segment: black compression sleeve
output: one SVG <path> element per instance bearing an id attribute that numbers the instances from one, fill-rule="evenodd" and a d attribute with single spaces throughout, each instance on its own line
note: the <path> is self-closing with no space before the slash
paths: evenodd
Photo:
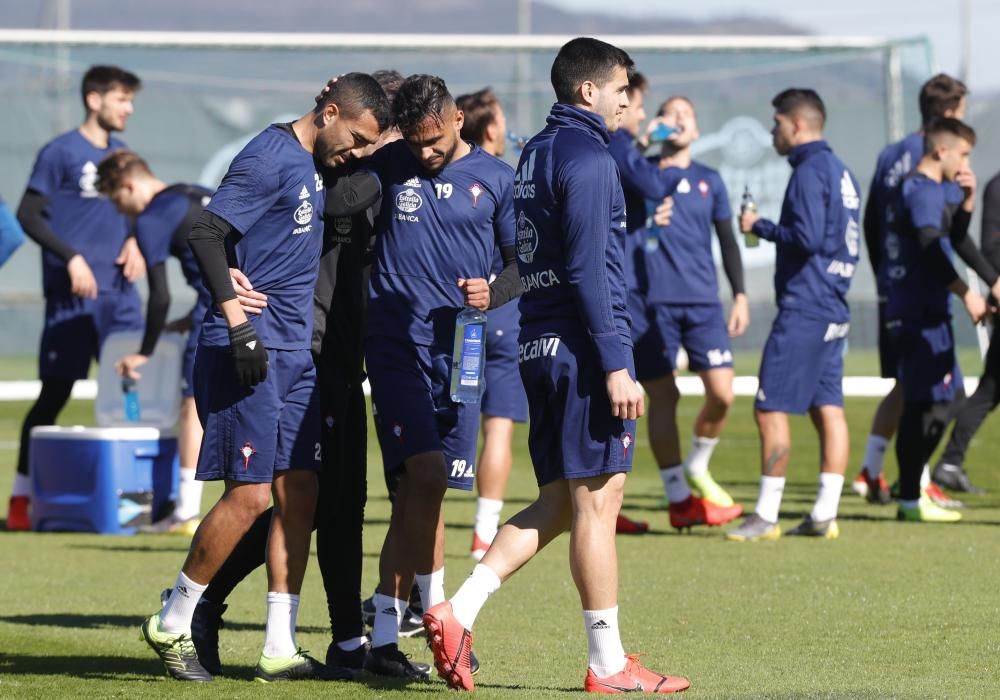
<path id="1" fill-rule="evenodd" d="M 520 295 L 524 291 L 518 272 L 516 253 L 516 246 L 501 246 L 500 250 L 504 268 L 490 286 L 490 302 L 489 309 L 494 309 L 510 301 Z"/>
<path id="2" fill-rule="evenodd" d="M 931 275 L 937 281 L 944 286 L 949 286 L 960 279 L 951 261 L 941 246 L 942 234 L 937 228 L 926 227 L 917 230 L 917 236 L 921 249 L 920 263 Z"/>
<path id="3" fill-rule="evenodd" d="M 188 242 L 201 271 L 204 282 L 212 296 L 215 304 L 220 305 L 225 302 L 236 298 L 229 272 L 229 266 L 225 244 L 226 238 L 230 235 L 239 235 L 238 231 L 224 219 L 206 210 L 193 226 L 188 238 Z"/>
<path id="4" fill-rule="evenodd" d="M 873 273 L 877 277 L 881 259 L 881 243 L 879 233 L 878 213 L 874 204 L 875 198 L 870 196 L 866 204 L 863 220 L 864 236 L 869 259 Z"/>
<path id="5" fill-rule="evenodd" d="M 715 228 L 719 241 L 723 267 L 732 289 L 733 296 L 740 294 L 745 294 L 745 285 L 741 255 L 734 231 L 732 219 L 721 219 L 715 221 Z"/>
<path id="6" fill-rule="evenodd" d="M 149 296 L 147 305 L 145 329 L 139 353 L 148 356 L 152 354 L 165 325 L 170 303 L 170 294 L 165 263 L 160 263 L 148 269 L 147 274 L 149 289 Z"/>
<path id="7" fill-rule="evenodd" d="M 27 190 L 20 203 L 17 213 L 17 219 L 28 236 L 46 250 L 58 256 L 67 262 L 78 252 L 61 240 L 51 228 L 43 214 L 44 210 L 48 203 L 48 197 L 32 190 Z"/>
<path id="8" fill-rule="evenodd" d="M 380 197 L 381 189 L 379 180 L 369 172 L 363 171 L 338 177 L 333 187 L 327 189 L 326 195 L 325 214 L 329 216 L 350 216 L 361 212 L 371 206 Z"/>
<path id="9" fill-rule="evenodd" d="M 995 268 L 1000 269 L 1000 176 L 996 176 L 986 186 L 983 197 L 983 208 L 981 232 L 981 248 L 983 254 Z"/>
<path id="10" fill-rule="evenodd" d="M 953 216 L 950 234 L 953 248 L 965 263 L 974 270 L 979 277 L 991 287 L 997 280 L 997 273 L 993 266 L 985 259 L 968 234 L 968 229 L 971 219 L 971 213 L 960 208 Z"/>

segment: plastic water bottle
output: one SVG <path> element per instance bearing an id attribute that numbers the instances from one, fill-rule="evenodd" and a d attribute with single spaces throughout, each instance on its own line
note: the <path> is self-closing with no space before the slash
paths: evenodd
<path id="1" fill-rule="evenodd" d="M 757 205 L 746 184 L 742 195 L 740 209 L 741 217 L 746 211 L 757 213 Z M 745 233 L 745 248 L 753 248 L 759 246 L 759 237 L 752 233 Z"/>
<path id="2" fill-rule="evenodd" d="M 125 420 L 129 422 L 139 422 L 141 419 L 141 412 L 139 399 L 136 387 L 136 380 L 128 377 L 123 377 L 121 382 L 124 404 L 124 412 Z"/>
<path id="3" fill-rule="evenodd" d="M 529 137 L 521 136 L 517 134 L 512 130 L 508 130 L 506 136 L 507 139 L 514 147 L 515 152 L 520 153 L 524 148 L 529 140 Z"/>
<path id="4" fill-rule="evenodd" d="M 648 137 L 648 142 L 650 145 L 667 141 L 672 135 L 680 131 L 680 130 L 660 121 L 650 133 Z"/>
<path id="5" fill-rule="evenodd" d="M 487 318 L 484 312 L 472 307 L 466 307 L 458 313 L 456 320 L 450 391 L 450 398 L 457 403 L 479 403 L 484 387 L 483 375 L 486 325 Z"/>

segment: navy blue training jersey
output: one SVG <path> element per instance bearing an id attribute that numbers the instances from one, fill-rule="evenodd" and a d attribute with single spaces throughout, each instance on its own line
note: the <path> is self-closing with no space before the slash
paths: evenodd
<path id="1" fill-rule="evenodd" d="M 100 196 L 96 188 L 97 166 L 111 152 L 125 147 L 124 142 L 112 137 L 107 148 L 99 148 L 86 139 L 77 129 L 57 137 L 44 146 L 38 155 L 26 188 L 48 198 L 45 215 L 52 230 L 60 239 L 82 255 L 93 272 L 100 292 L 119 291 L 132 286 L 123 276 L 121 267 L 115 263 L 127 236 L 127 220 L 108 199 Z M 50 299 L 72 295 L 65 260 L 43 249 L 42 264 L 44 295 Z"/>
<path id="2" fill-rule="evenodd" d="M 643 228 L 629 236 L 629 247 L 638 267 L 636 288 L 649 303 L 695 304 L 714 304 L 720 301 L 716 268 L 712 252 L 715 222 L 731 220 L 732 216 L 727 190 L 718 172 L 700 163 L 692 162 L 686 169 L 673 168 L 680 178 L 672 197 L 674 203 L 670 223 L 667 227 Z"/>
<path id="3" fill-rule="evenodd" d="M 942 237 L 934 245 L 940 245 L 947 256 L 952 258 L 952 248 L 948 233 L 956 205 L 949 201 L 953 183 L 939 183 L 916 171 L 910 171 L 892 194 L 888 227 L 883 239 L 883 267 L 886 271 L 886 288 L 887 298 L 886 319 L 890 321 L 918 321 L 939 322 L 950 317 L 950 291 L 935 278 L 921 263 L 921 250 L 916 233 L 923 228 L 933 228 L 942 232 Z"/>
<path id="4" fill-rule="evenodd" d="M 924 147 L 924 136 L 919 133 L 913 133 L 883 148 L 878 157 L 875 172 L 871 181 L 869 198 L 876 211 L 879 229 L 877 239 L 884 248 L 884 236 L 890 228 L 887 219 L 890 207 L 894 206 L 893 193 L 905 175 L 915 168 L 923 155 Z M 963 198 L 962 190 L 957 184 L 947 181 L 944 185 L 946 199 L 949 204 L 960 204 Z M 876 275 L 876 283 L 880 294 L 886 294 L 887 261 L 883 258 Z"/>
<path id="5" fill-rule="evenodd" d="M 860 234 L 859 220 L 860 188 L 856 179 L 824 140 L 798 145 L 787 155 L 793 171 L 787 187 L 778 224 L 761 218 L 753 226 L 753 233 L 776 243 L 775 293 L 779 309 L 791 309 L 832 322 L 845 323 L 850 319 L 847 294 L 858 261 Z"/>
<path id="6" fill-rule="evenodd" d="M 607 148 L 609 136 L 602 117 L 570 105 L 558 103 L 551 108 L 546 127 L 529 142 L 521 156 L 515 181 L 514 205 L 517 222 L 518 266 L 524 290 L 520 303 L 522 338 L 537 337 L 546 333 L 589 334 L 604 371 L 620 370 L 631 364 L 631 321 L 627 309 L 627 289 L 623 270 L 624 240 L 626 232 L 625 203 L 617 167 Z"/>
<path id="7" fill-rule="evenodd" d="M 248 315 L 259 337 L 268 349 L 294 350 L 310 348 L 313 322 L 313 296 L 323 238 L 324 184 L 311 153 L 305 150 L 288 124 L 274 124 L 253 138 L 234 159 L 206 209 L 224 219 L 242 235 L 227 238 L 226 246 L 230 259 L 249 279 L 255 289 L 267 295 L 269 302 L 261 315 Z M 201 342 L 206 345 L 229 346 L 228 327 L 220 312 L 213 306 L 207 315 Z"/>
<path id="8" fill-rule="evenodd" d="M 368 335 L 398 338 L 422 345 L 452 346 L 456 314 L 464 305 L 464 294 L 457 284 L 458 278 L 489 278 L 497 247 L 514 245 L 514 226 L 512 202 L 513 171 L 509 165 L 472 144 L 471 153 L 450 163 L 433 176 L 428 176 L 405 142 L 400 140 L 381 147 L 363 167 L 380 180 L 383 201 L 376 225 L 375 261 L 370 280 Z"/>
<path id="9" fill-rule="evenodd" d="M 645 226 L 647 215 L 646 200 L 660 201 L 673 193 L 680 180 L 681 176 L 677 168 L 660 169 L 657 158 L 646 159 L 636 145 L 633 136 L 624 129 L 619 129 L 610 134 L 608 149 L 618 168 L 626 206 L 626 228 L 629 233 Z"/>
<path id="10" fill-rule="evenodd" d="M 136 219 L 135 224 L 136 240 L 149 269 L 165 262 L 172 256 L 179 261 L 184 279 L 197 294 L 199 304 L 206 308 L 212 305 L 211 295 L 203 284 L 201 273 L 194 256 L 186 241 L 186 233 L 190 230 L 192 208 L 198 212 L 209 202 L 212 192 L 206 188 L 190 185 L 176 185 L 159 192 Z M 187 222 L 183 240 L 177 240 L 176 231 Z"/>

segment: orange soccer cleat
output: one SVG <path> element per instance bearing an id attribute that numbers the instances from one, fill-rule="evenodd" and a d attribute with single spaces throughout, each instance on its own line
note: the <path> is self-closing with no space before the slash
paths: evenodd
<path id="1" fill-rule="evenodd" d="M 454 616 L 451 603 L 446 601 L 433 607 L 424 614 L 423 619 L 438 675 L 442 677 L 452 689 L 473 691 L 474 687 L 471 658 L 473 637 L 472 632 L 461 625 Z"/>
<path id="2" fill-rule="evenodd" d="M 738 504 L 727 507 L 717 505 L 705 499 L 697 497 L 692 494 L 685 501 L 669 504 L 669 517 L 671 526 L 678 529 L 687 528 L 697 525 L 719 526 L 738 518 L 743 512 L 742 506 Z"/>
<path id="3" fill-rule="evenodd" d="M 583 688 L 586 692 L 611 694 L 612 693 L 639 692 L 663 694 L 685 691 L 690 686 L 690 682 L 685 678 L 681 677 L 665 676 L 644 667 L 638 662 L 638 655 L 626 655 L 627 660 L 625 669 L 611 677 L 599 678 L 589 667 Z"/>
<path id="4" fill-rule="evenodd" d="M 648 522 L 633 520 L 626 516 L 619 514 L 616 523 L 616 534 L 629 534 L 633 535 L 646 533 L 649 529 Z"/>

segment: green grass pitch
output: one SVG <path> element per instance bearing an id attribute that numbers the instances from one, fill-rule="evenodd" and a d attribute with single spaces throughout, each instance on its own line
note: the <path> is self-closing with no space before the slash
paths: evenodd
<path id="1" fill-rule="evenodd" d="M 996 468 L 1000 444 L 996 419 L 991 417 L 973 445 L 968 467 L 974 481 L 987 487 L 990 495 L 969 499 L 964 521 L 956 525 L 897 524 L 893 507 L 869 506 L 846 490 L 842 506 L 840 540 L 727 543 L 716 528 L 681 535 L 668 528 L 665 514 L 657 509 L 661 488 L 642 428 L 637 444 L 635 469 L 626 486 L 625 513 L 652 522 L 651 534 L 619 538 L 621 626 L 627 651 L 645 653 L 644 661 L 657 670 L 690 677 L 689 698 L 975 698 L 1000 696 L 1000 473 Z M 442 681 L 405 687 L 388 683 L 258 685 L 249 681 L 263 638 L 265 578 L 259 571 L 233 593 L 221 638 L 222 659 L 231 675 L 202 688 L 165 679 L 161 663 L 137 637 L 140 620 L 157 609 L 159 590 L 172 584 L 189 542 L 179 537 L 0 533 L 0 698 L 29 697 L 288 697 L 403 698 L 445 692 Z M 568 572 L 566 536 L 550 546 L 496 594 L 477 621 L 476 650 L 483 664 L 476 690 L 482 697 L 581 697 L 587 649 L 576 594 Z M 713 461 L 713 473 L 749 509 L 756 498 L 758 450 L 750 399 L 739 399 Z M 817 441 L 806 419 L 793 422 L 793 455 L 781 520 L 786 528 L 807 512 L 815 494 Z M 446 502 L 447 538 L 446 591 L 453 592 L 473 566 L 468 556 L 474 500 L 470 494 L 450 494 Z M 374 439 L 370 439 L 369 497 L 365 535 L 365 593 L 371 592 L 389 511 Z M 311 561 L 303 594 L 297 642 L 322 659 L 328 640 L 326 608 L 317 564 Z M 0 402 L 0 494 L 6 499 L 12 477 L 17 433 L 28 404 Z M 526 430 L 516 433 L 515 466 L 504 516 L 530 501 L 535 490 L 525 445 Z M 851 399 L 847 407 L 852 437 L 849 479 L 856 473 L 875 400 Z M 61 417 L 64 424 L 90 423 L 91 404 L 74 401 Z M 699 403 L 690 397 L 681 403 L 682 434 L 688 433 Z M 429 654 L 417 640 L 404 640 L 403 648 L 416 659 L 429 661 Z M 214 485 L 205 491 L 206 510 L 220 491 Z M 898 470 L 890 455 L 886 470 L 892 479 Z"/>

